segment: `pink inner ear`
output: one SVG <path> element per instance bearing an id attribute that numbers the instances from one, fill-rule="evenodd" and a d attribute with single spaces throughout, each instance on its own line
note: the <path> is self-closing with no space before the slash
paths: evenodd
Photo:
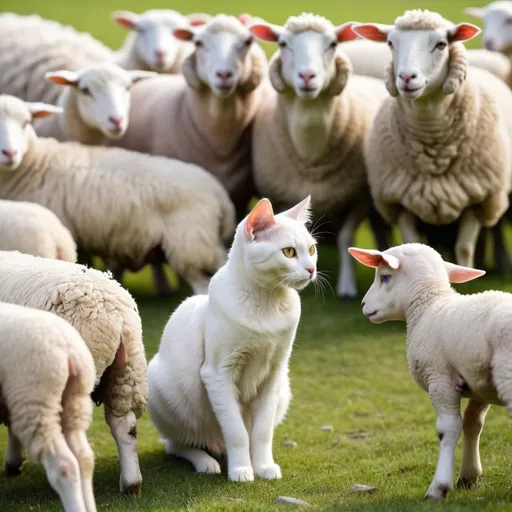
<path id="1" fill-rule="evenodd" d="M 349 248 L 348 250 L 351 255 L 357 260 L 364 265 L 369 267 L 376 268 L 380 266 L 383 261 L 382 255 L 378 251 L 372 250 L 367 250 L 356 248 Z"/>
<path id="2" fill-rule="evenodd" d="M 130 18 L 127 17 L 122 15 L 117 15 L 114 19 L 118 24 L 124 27 L 129 29 L 133 29 L 136 25 L 136 22 Z"/>
<path id="3" fill-rule="evenodd" d="M 446 265 L 450 282 L 456 284 L 464 283 L 482 276 L 485 274 L 485 271 L 457 265 L 449 263 L 446 263 Z"/>
<path id="4" fill-rule="evenodd" d="M 185 41 L 189 41 L 193 39 L 194 35 L 192 31 L 185 29 L 176 29 L 173 31 L 173 35 L 178 39 Z"/>
<path id="5" fill-rule="evenodd" d="M 203 19 L 194 19 L 190 20 L 189 24 L 193 27 L 201 26 L 207 23 L 207 20 Z"/>
<path id="6" fill-rule="evenodd" d="M 336 32 L 337 34 L 337 38 L 339 42 L 343 42 L 350 41 L 355 39 L 359 39 L 359 35 L 353 30 L 353 23 L 347 23 L 337 28 Z"/>
<path id="7" fill-rule="evenodd" d="M 246 13 L 243 13 L 239 15 L 239 21 L 245 26 L 251 25 L 250 24 L 252 20 L 252 16 L 250 14 Z"/>
<path id="8" fill-rule="evenodd" d="M 266 25 L 258 24 L 254 24 L 250 29 L 253 35 L 254 35 L 260 39 L 269 42 L 277 42 L 279 38 L 278 34 L 275 33 L 270 26 Z"/>
<path id="9" fill-rule="evenodd" d="M 273 212 L 272 205 L 268 199 L 261 199 L 250 213 L 246 221 L 245 229 L 246 233 L 249 237 L 267 229 L 272 225 L 276 223 Z"/>
<path id="10" fill-rule="evenodd" d="M 378 42 L 387 42 L 387 34 L 379 29 L 373 24 L 359 24 L 361 25 L 354 26 L 353 29 L 358 35 L 367 39 Z"/>
<path id="11" fill-rule="evenodd" d="M 76 85 L 78 81 L 71 81 L 60 75 L 47 75 L 47 77 L 46 78 L 56 84 L 61 85 Z"/>
<path id="12" fill-rule="evenodd" d="M 479 28 L 471 24 L 462 23 L 457 26 L 456 30 L 449 38 L 450 42 L 454 42 L 459 41 L 461 42 L 469 40 L 480 32 Z"/>

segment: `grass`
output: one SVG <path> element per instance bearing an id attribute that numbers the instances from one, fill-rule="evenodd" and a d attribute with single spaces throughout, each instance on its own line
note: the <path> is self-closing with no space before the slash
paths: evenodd
<path id="1" fill-rule="evenodd" d="M 510 421 L 503 409 L 493 408 L 489 413 L 481 444 L 485 475 L 475 489 L 470 491 L 453 491 L 443 505 L 421 501 L 433 475 L 437 456 L 435 416 L 427 396 L 411 381 L 405 358 L 405 329 L 403 324 L 372 325 L 361 315 L 359 301 L 338 301 L 330 292 L 323 298 L 310 289 L 303 294 L 303 315 L 291 364 L 291 376 L 294 399 L 285 423 L 276 430 L 274 455 L 284 471 L 281 482 L 228 483 L 225 475 L 209 477 L 194 474 L 190 464 L 166 457 L 146 414 L 139 422 L 139 456 L 144 479 L 143 496 L 138 500 L 126 499 L 117 493 L 118 465 L 116 448 L 99 408 L 95 412 L 95 422 L 88 434 L 97 456 L 95 486 L 98 509 L 111 511 L 226 510 L 277 510 L 273 500 L 282 495 L 300 498 L 326 510 L 383 511 L 438 510 L 460 511 L 483 510 L 512 510 L 510 491 Z M 75 1 L 49 0 L 45 2 L 2 0 L 2 9 L 23 13 L 38 13 L 89 31 L 112 46 L 119 46 L 125 33 L 109 21 L 109 12 L 115 9 L 143 10 L 152 7 L 169 7 L 166 2 L 154 1 L 151 5 L 132 0 Z M 390 22 L 407 8 L 420 6 L 443 12 L 448 18 L 459 21 L 465 19 L 461 12 L 468 3 L 464 0 L 410 2 L 406 0 L 350 3 L 323 0 L 314 4 L 314 10 L 340 23 L 347 20 Z M 41 466 L 30 463 L 24 467 L 24 476 L 13 480 L 0 479 L 0 512 L 60 511 L 60 504 L 47 482 Z M 151 290 L 149 272 L 129 276 L 128 285 L 137 299 L 143 320 L 145 345 L 149 359 L 157 350 L 163 326 L 184 295 L 166 301 L 155 298 Z M 311 1 L 259 1 L 256 8 L 227 0 L 218 0 L 212 8 L 206 0 L 187 1 L 179 0 L 171 6 L 184 12 L 204 11 L 237 13 L 244 9 L 280 24 L 289 14 L 311 9 Z M 497 288 L 512 291 L 512 281 L 501 278 L 486 277 L 459 289 L 469 291 Z M 337 270 L 336 256 L 332 248 L 321 248 L 320 267 L 329 272 L 333 285 Z M 372 496 L 351 493 L 353 483 L 374 484 L 378 490 Z M 372 272 L 359 267 L 360 291 L 366 290 L 372 280 Z M 365 226 L 358 233 L 357 244 L 367 248 L 373 244 Z M 6 436 L 4 428 L 0 432 L 0 450 L 4 451 Z M 282 446 L 284 440 L 295 440 L 299 445 L 294 448 Z M 322 425 L 333 425 L 333 432 L 321 431 Z M 480 46 L 478 39 L 469 45 Z M 468 2 L 476 6 L 485 2 Z"/>

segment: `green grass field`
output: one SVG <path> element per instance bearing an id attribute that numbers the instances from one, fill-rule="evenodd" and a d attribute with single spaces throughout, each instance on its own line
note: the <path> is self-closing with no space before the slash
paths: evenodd
<path id="1" fill-rule="evenodd" d="M 506 410 L 494 408 L 490 411 L 481 442 L 481 448 L 485 475 L 473 491 L 452 491 L 444 505 L 421 501 L 433 475 L 437 456 L 435 416 L 426 394 L 419 390 L 409 376 L 405 356 L 405 329 L 403 324 L 372 325 L 361 314 L 359 300 L 339 301 L 330 291 L 322 297 L 311 288 L 303 294 L 303 315 L 291 364 L 291 378 L 294 397 L 287 419 L 275 434 L 275 457 L 284 472 L 282 481 L 236 484 L 227 482 L 225 475 L 209 477 L 194 474 L 189 464 L 166 456 L 146 415 L 139 422 L 139 455 L 144 480 L 142 497 L 136 501 L 117 494 L 118 469 L 117 450 L 99 409 L 95 411 L 95 422 L 88 435 L 97 456 L 95 479 L 96 498 L 99 510 L 117 511 L 134 510 L 152 511 L 177 510 L 277 510 L 273 500 L 282 495 L 300 498 L 327 510 L 387 511 L 434 510 L 512 510 L 510 485 L 512 432 Z M 185 12 L 236 13 L 247 11 L 281 24 L 288 15 L 312 9 L 339 23 L 349 20 L 390 22 L 407 8 L 422 7 L 440 11 L 453 21 L 470 20 L 462 15 L 463 7 L 482 5 L 486 2 L 469 0 L 340 2 L 333 0 L 309 1 L 303 0 L 275 2 L 264 0 L 254 4 L 223 0 L 214 2 L 203 0 L 143 3 L 136 0 L 122 2 L 85 0 L 64 1 L 2 0 L 2 9 L 23 13 L 36 13 L 85 29 L 114 47 L 121 45 L 125 32 L 109 21 L 109 13 L 115 9 L 143 10 L 155 7 L 171 7 Z M 42 467 L 29 463 L 24 468 L 24 475 L 14 480 L 0 479 L 0 512 L 61 510 L 59 502 L 46 480 Z M 156 352 L 165 322 L 184 295 L 169 300 L 155 299 L 146 270 L 129 278 L 128 284 L 139 304 L 144 326 L 144 338 L 148 359 Z M 512 291 L 512 281 L 487 277 L 460 288 L 463 292 L 497 288 Z M 333 287 L 337 271 L 336 255 L 332 248 L 321 248 L 320 267 L 328 273 Z M 351 493 L 353 483 L 376 485 L 378 491 L 370 496 Z M 359 267 L 359 286 L 363 293 L 372 281 L 372 272 Z M 367 248 L 374 243 L 364 226 L 358 233 L 357 244 Z M 0 432 L 0 451 L 4 451 L 6 435 L 4 428 Z M 298 447 L 283 447 L 284 440 L 296 440 Z M 333 425 L 333 432 L 322 431 L 322 425 Z M 469 45 L 478 47 L 482 40 L 478 38 Z"/>

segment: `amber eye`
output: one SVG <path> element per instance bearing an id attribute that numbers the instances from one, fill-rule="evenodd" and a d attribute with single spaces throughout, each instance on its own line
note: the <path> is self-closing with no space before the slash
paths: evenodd
<path id="1" fill-rule="evenodd" d="M 311 245 L 308 252 L 309 252 L 309 255 L 313 256 L 315 254 L 316 250 L 316 245 L 312 244 L 314 245 Z"/>
<path id="2" fill-rule="evenodd" d="M 288 258 L 292 258 L 296 256 L 296 252 L 295 248 L 291 247 L 287 247 L 282 249 L 283 254 Z"/>

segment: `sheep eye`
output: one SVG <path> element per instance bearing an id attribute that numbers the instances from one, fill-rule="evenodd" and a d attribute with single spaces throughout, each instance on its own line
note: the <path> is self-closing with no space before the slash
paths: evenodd
<path id="1" fill-rule="evenodd" d="M 278 46 L 282 49 L 286 47 L 286 42 L 284 41 L 279 41 Z"/>
<path id="2" fill-rule="evenodd" d="M 329 46 L 329 48 L 334 49 L 336 48 L 338 44 L 337 41 L 333 41 Z"/>
<path id="3" fill-rule="evenodd" d="M 447 45 L 448 44 L 442 41 L 438 43 L 437 44 L 435 48 L 439 50 L 444 50 L 446 47 Z"/>
<path id="4" fill-rule="evenodd" d="M 386 284 L 390 282 L 391 276 L 388 274 L 381 274 L 380 281 L 381 279 L 381 283 Z"/>
<path id="5" fill-rule="evenodd" d="M 85 87 L 86 88 L 82 88 L 81 87 L 80 92 L 86 96 L 91 96 L 91 92 L 90 92 L 89 88 Z"/>
<path id="6" fill-rule="evenodd" d="M 308 251 L 309 253 L 309 255 L 313 256 L 315 254 L 316 250 L 316 245 L 314 244 L 310 246 Z"/>
<path id="7" fill-rule="evenodd" d="M 202 48 L 204 46 L 202 41 L 199 40 L 195 42 L 196 49 L 197 48 Z"/>
<path id="8" fill-rule="evenodd" d="M 251 46 L 251 45 L 253 42 L 253 37 L 249 37 L 249 38 L 245 40 L 244 45 L 247 47 Z"/>
<path id="9" fill-rule="evenodd" d="M 387 41 L 388 46 L 390 49 L 393 48 L 393 45 L 391 41 Z"/>
<path id="10" fill-rule="evenodd" d="M 283 254 L 288 258 L 292 258 L 296 256 L 296 252 L 295 248 L 291 247 L 287 247 L 282 249 Z"/>

